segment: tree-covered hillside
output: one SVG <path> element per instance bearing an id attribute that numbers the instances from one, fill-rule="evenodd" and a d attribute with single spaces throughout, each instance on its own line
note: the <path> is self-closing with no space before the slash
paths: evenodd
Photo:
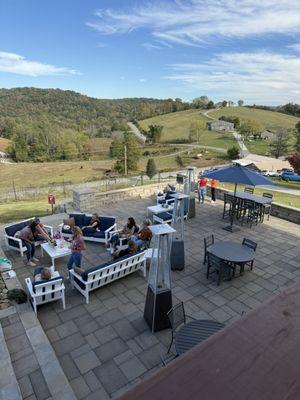
<path id="1" fill-rule="evenodd" d="M 88 137 L 110 137 L 112 130 L 125 130 L 127 121 L 147 118 L 152 116 L 186 109 L 190 107 L 189 103 L 184 103 L 179 99 L 174 100 L 170 99 L 165 100 L 140 98 L 108 100 L 91 98 L 72 91 L 65 91 L 57 89 L 18 88 L 14 89 L 0 89 L 0 136 L 12 140 L 11 153 L 15 161 L 41 161 L 57 159 L 72 159 L 76 157 L 83 157 L 89 152 Z"/>

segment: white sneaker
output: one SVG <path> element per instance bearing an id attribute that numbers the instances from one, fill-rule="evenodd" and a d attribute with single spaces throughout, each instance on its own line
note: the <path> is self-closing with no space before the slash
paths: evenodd
<path id="1" fill-rule="evenodd" d="M 31 261 L 32 260 L 34 262 L 39 262 L 39 259 L 35 258 L 37 257 L 32 257 Z"/>
<path id="2" fill-rule="evenodd" d="M 33 262 L 31 261 L 28 261 L 27 264 L 27 266 L 34 267 L 37 265 Z"/>

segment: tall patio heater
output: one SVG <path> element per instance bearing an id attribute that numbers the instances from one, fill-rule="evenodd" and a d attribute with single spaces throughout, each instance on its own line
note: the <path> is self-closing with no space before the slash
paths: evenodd
<path id="1" fill-rule="evenodd" d="M 175 232 L 172 236 L 171 254 L 170 258 L 171 262 L 171 270 L 183 270 L 185 266 L 185 261 L 184 238 L 184 215 L 188 212 L 190 196 L 186 194 L 181 193 L 177 193 L 171 196 L 175 199 L 174 205 L 172 221 L 171 225 Z"/>
<path id="2" fill-rule="evenodd" d="M 160 224 L 158 225 L 149 226 L 153 234 L 153 241 L 152 254 L 148 282 L 148 286 L 144 312 L 144 318 L 153 332 L 168 328 L 171 326 L 168 318 L 167 313 L 172 307 L 171 279 L 170 266 L 171 236 L 176 231 L 167 224 Z"/>
<path id="3" fill-rule="evenodd" d="M 188 195 L 189 195 L 190 199 L 189 200 L 189 204 L 188 217 L 191 218 L 195 217 L 196 210 L 195 209 L 195 174 L 196 168 L 191 166 L 190 166 L 188 167 L 187 168 L 187 177 L 186 184 L 184 189 L 184 193 Z"/>

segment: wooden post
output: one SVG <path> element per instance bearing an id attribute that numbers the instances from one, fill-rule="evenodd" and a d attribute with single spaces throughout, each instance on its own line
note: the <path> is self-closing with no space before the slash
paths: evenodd
<path id="1" fill-rule="evenodd" d="M 12 182 L 14 193 L 15 201 L 17 201 L 17 196 L 15 186 L 14 179 Z"/>
<path id="2" fill-rule="evenodd" d="M 125 144 L 124 149 L 124 172 L 126 176 L 127 174 L 127 147 Z"/>

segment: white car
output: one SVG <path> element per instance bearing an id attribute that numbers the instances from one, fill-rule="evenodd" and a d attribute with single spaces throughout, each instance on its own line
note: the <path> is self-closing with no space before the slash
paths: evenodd
<path id="1" fill-rule="evenodd" d="M 281 175 L 281 173 L 277 171 L 268 171 L 268 176 L 273 177 L 280 177 Z"/>

